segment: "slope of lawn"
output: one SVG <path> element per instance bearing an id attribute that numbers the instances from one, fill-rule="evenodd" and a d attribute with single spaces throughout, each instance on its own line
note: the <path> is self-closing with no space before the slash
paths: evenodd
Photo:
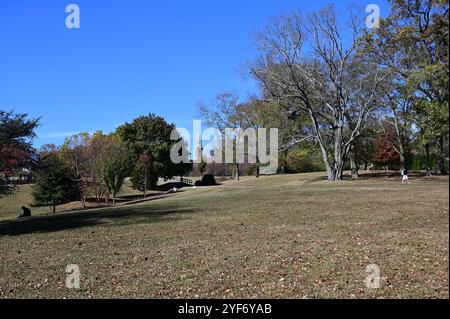
<path id="1" fill-rule="evenodd" d="M 40 216 L 21 221 L 5 220 L 0 222 L 0 297 L 63 298 L 170 298 L 238 298 L 242 297 L 257 298 L 448 298 L 449 210 L 449 177 L 412 178 L 411 185 L 401 185 L 398 178 L 364 177 L 357 181 L 327 183 L 321 174 L 298 175 L 245 178 L 239 182 L 229 181 L 220 186 L 206 188 L 186 189 L 172 197 L 134 205 Z M 78 291 L 65 288 L 65 267 L 70 264 L 78 264 L 81 271 L 81 287 Z M 365 287 L 366 267 L 375 263 L 381 270 L 381 288 L 369 289 Z"/>
<path id="2" fill-rule="evenodd" d="M 32 194 L 32 185 L 26 184 L 24 185 L 20 185 L 14 195 L 9 197 L 0 198 L 0 221 L 14 219 L 22 212 L 21 207 L 25 206 L 31 209 L 33 216 L 47 214 L 52 210 L 48 207 L 34 207 L 34 200 Z M 132 200 L 142 196 L 141 192 L 133 189 L 129 181 L 125 181 L 121 191 L 118 195 L 120 200 Z M 57 206 L 57 212 L 69 211 L 82 208 L 81 202 L 75 202 Z M 93 197 L 88 205 L 93 207 L 97 206 Z"/>

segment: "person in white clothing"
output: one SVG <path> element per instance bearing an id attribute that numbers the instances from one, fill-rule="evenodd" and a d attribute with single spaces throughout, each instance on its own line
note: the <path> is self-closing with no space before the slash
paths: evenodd
<path id="1" fill-rule="evenodd" d="M 405 183 L 409 184 L 410 182 L 409 183 L 408 171 L 406 169 L 402 169 L 401 173 L 402 175 L 402 184 L 406 184 Z"/>

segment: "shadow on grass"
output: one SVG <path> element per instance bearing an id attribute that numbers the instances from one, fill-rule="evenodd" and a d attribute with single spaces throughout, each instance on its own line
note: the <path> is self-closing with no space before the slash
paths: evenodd
<path id="1" fill-rule="evenodd" d="M 117 197 L 116 200 L 117 203 L 122 202 L 132 201 L 137 200 L 144 199 L 143 195 L 141 194 L 137 195 L 125 195 Z M 151 192 L 149 193 L 147 193 L 145 197 L 145 199 L 154 197 L 162 195 L 162 192 L 149 191 Z"/>
<path id="2" fill-rule="evenodd" d="M 308 180 L 303 183 L 307 185 L 309 184 L 313 184 L 319 182 L 323 182 L 328 180 L 328 176 L 327 175 L 323 175 L 321 176 L 315 177 Z"/>
<path id="3" fill-rule="evenodd" d="M 396 179 L 401 180 L 402 176 L 400 172 L 394 171 L 374 171 L 370 172 L 364 171 L 359 173 L 359 175 L 358 179 L 362 180 L 377 179 Z M 410 171 L 408 174 L 409 177 L 418 178 L 431 178 L 434 176 L 431 176 L 427 177 L 426 172 L 422 171 Z M 348 173 L 344 175 L 344 178 L 347 179 L 351 180 L 351 174 Z"/>
<path id="4" fill-rule="evenodd" d="M 145 207 L 142 206 L 138 207 L 102 208 L 94 210 L 61 213 L 38 216 L 20 220 L 0 222 L 0 236 L 14 236 L 35 233 L 47 233 L 80 228 L 104 224 L 109 224 L 113 226 L 154 223 L 164 221 L 182 219 L 181 215 L 196 212 L 194 209 L 171 206 L 157 206 Z"/>
<path id="5" fill-rule="evenodd" d="M 155 188 L 159 191 L 167 191 L 171 189 L 176 188 L 180 189 L 186 187 L 192 187 L 193 185 L 188 184 L 180 182 L 168 182 L 164 184 L 158 186 Z"/>
<path id="6" fill-rule="evenodd" d="M 343 181 L 367 180 L 397 179 L 401 181 L 401 174 L 396 171 L 360 171 L 358 179 L 352 179 L 350 172 L 345 172 L 343 176 Z M 427 177 L 425 172 L 419 171 L 412 171 L 407 175 L 411 178 L 424 178 L 426 177 L 432 181 L 432 177 Z M 319 182 L 327 181 L 328 177 L 325 175 L 319 176 L 311 179 L 305 182 L 305 184 L 311 184 Z"/>

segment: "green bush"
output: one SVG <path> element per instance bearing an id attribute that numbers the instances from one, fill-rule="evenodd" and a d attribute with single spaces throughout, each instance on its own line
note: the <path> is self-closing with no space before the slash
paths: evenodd
<path id="1" fill-rule="evenodd" d="M 295 148 L 288 152 L 286 159 L 287 171 L 291 173 L 301 173 L 321 171 L 324 169 L 322 160 L 320 157 L 320 151 L 310 146 L 300 147 Z"/>
<path id="2" fill-rule="evenodd" d="M 212 186 L 217 185 L 216 181 L 213 175 L 211 174 L 205 174 L 201 180 L 195 182 L 195 186 Z"/>

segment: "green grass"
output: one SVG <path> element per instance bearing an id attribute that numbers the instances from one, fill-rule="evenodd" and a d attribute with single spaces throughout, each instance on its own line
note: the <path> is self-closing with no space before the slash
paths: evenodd
<path id="1" fill-rule="evenodd" d="M 411 178 L 412 185 L 401 185 L 398 178 L 363 178 L 357 181 L 330 183 L 323 181 L 321 173 L 244 179 L 240 182 L 229 181 L 218 187 L 186 189 L 172 197 L 135 205 L 38 216 L 29 220 L 0 222 L 0 298 L 134 298 L 403 298 L 448 298 L 449 210 L 449 177 Z M 64 287 L 65 267 L 69 264 L 78 264 L 81 271 L 81 290 L 71 290 Z M 365 267 L 376 263 L 381 269 L 381 288 L 368 290 L 365 285 Z"/>
<path id="2" fill-rule="evenodd" d="M 31 207 L 33 203 L 33 198 L 31 194 L 32 190 L 32 185 L 22 185 L 18 187 L 18 188 L 16 193 L 12 196 L 0 198 L 0 221 L 5 220 L 12 219 L 16 217 L 22 212 L 21 207 L 26 206 L 32 209 L 33 215 L 40 215 L 45 214 L 50 212 L 50 209 L 47 207 Z"/>
<path id="3" fill-rule="evenodd" d="M 32 185 L 22 185 L 18 187 L 17 192 L 12 196 L 0 198 L 0 221 L 14 219 L 22 212 L 21 207 L 24 206 L 29 207 L 32 211 L 32 216 L 37 216 L 50 213 L 50 207 L 34 207 L 34 201 L 32 195 Z M 129 181 L 125 181 L 121 191 L 117 196 L 120 198 L 133 200 L 136 196 L 138 198 L 142 196 L 142 192 L 133 189 Z M 67 211 L 73 209 L 73 204 L 71 205 L 62 205 L 57 207 L 57 212 Z M 159 192 L 148 192 L 148 194 L 157 193 Z M 81 203 L 77 203 L 77 206 L 81 207 Z"/>

